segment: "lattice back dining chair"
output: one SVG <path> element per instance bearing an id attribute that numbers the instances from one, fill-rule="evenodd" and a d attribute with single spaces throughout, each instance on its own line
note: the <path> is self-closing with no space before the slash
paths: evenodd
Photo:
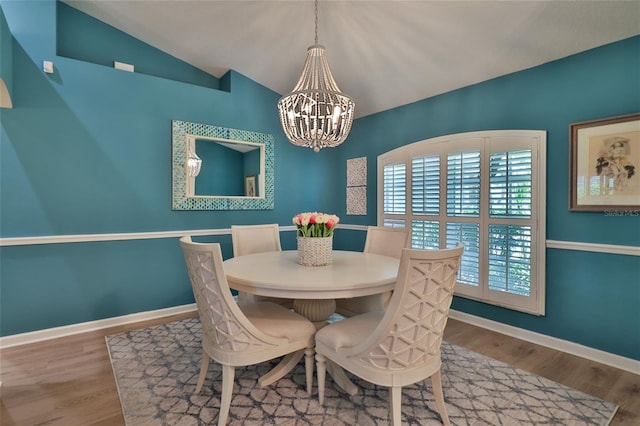
<path id="1" fill-rule="evenodd" d="M 306 370 L 307 392 L 311 393 L 313 370 L 314 336 L 316 329 L 310 321 L 288 309 L 270 302 L 261 302 L 238 304 L 232 296 L 223 268 L 222 254 L 219 243 L 209 243 L 205 244 L 192 242 L 188 235 L 180 239 L 203 330 L 202 339 L 203 354 L 200 372 L 195 393 L 199 393 L 205 380 L 210 358 L 222 365 L 222 391 L 218 425 L 226 424 L 229 412 L 234 382 L 235 367 L 251 365 L 285 356 L 278 366 L 259 379 L 260 386 L 266 386 L 278 380 L 290 371 L 293 366 L 287 356 L 303 350 L 306 356 Z"/>
<path id="2" fill-rule="evenodd" d="M 278 224 L 261 224 L 257 225 L 231 225 L 232 237 L 232 243 L 234 256 L 239 256 L 257 253 L 275 251 L 281 251 L 281 244 Z M 243 303 L 253 301 L 268 301 L 282 305 L 288 308 L 292 308 L 293 304 L 293 300 L 284 298 L 277 298 L 253 295 L 242 292 L 238 292 L 238 299 L 239 303 Z"/>
<path id="3" fill-rule="evenodd" d="M 401 258 L 402 249 L 410 247 L 411 240 L 410 232 L 404 229 L 376 226 L 368 226 L 367 233 L 363 252 L 374 253 L 397 258 Z M 346 317 L 349 317 L 372 311 L 381 310 L 385 309 L 391 297 L 391 292 L 385 292 L 385 293 L 359 297 L 339 299 L 336 300 L 336 312 Z"/>
<path id="4" fill-rule="evenodd" d="M 330 324 L 316 333 L 316 354 L 319 402 L 323 404 L 327 359 L 369 382 L 390 388 L 390 407 L 392 424 L 400 426 L 401 422 L 401 393 L 403 387 L 431 377 L 437 410 L 444 424 L 450 425 L 444 402 L 440 369 L 441 365 L 440 348 L 453 294 L 463 248 L 459 245 L 453 249 L 429 250 L 403 249 L 397 282 L 389 305 L 385 311 L 374 311 Z"/>

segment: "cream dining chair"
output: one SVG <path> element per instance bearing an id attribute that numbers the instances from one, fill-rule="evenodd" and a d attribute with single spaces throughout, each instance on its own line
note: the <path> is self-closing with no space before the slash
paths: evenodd
<path id="1" fill-rule="evenodd" d="M 235 367 L 256 364 L 303 350 L 306 357 L 306 370 L 307 392 L 311 394 L 313 375 L 313 337 L 316 330 L 313 324 L 303 317 L 279 305 L 268 302 L 261 302 L 238 304 L 232 296 L 223 268 L 223 263 L 220 245 L 216 243 L 205 244 L 192 242 L 188 235 L 180 239 L 203 330 L 202 341 L 203 353 L 200 372 L 195 393 L 199 393 L 205 380 L 210 358 L 222 365 L 222 391 L 218 425 L 225 425 L 228 417 L 234 383 Z M 290 371 L 294 365 L 287 363 L 290 358 L 285 356 L 277 366 L 259 379 L 260 386 L 266 386 L 278 380 Z"/>
<path id="2" fill-rule="evenodd" d="M 409 232 L 403 229 L 378 226 L 368 226 L 367 233 L 363 252 L 372 253 L 393 257 L 399 259 L 402 253 L 402 249 L 410 247 L 411 241 Z M 346 317 L 349 317 L 372 311 L 381 310 L 385 309 L 391 297 L 391 292 L 386 292 L 381 294 L 343 299 L 336 299 L 336 312 Z"/>
<path id="3" fill-rule="evenodd" d="M 232 243 L 234 256 L 239 256 L 257 253 L 275 251 L 281 251 L 279 228 L 279 224 L 262 224 L 258 225 L 231 225 L 232 237 Z M 244 303 L 250 301 L 268 301 L 282 305 L 288 308 L 293 308 L 293 300 L 284 298 L 277 298 L 253 295 L 241 292 L 238 292 L 238 303 Z"/>
<path id="4" fill-rule="evenodd" d="M 441 365 L 440 350 L 444 330 L 447 320 L 463 248 L 460 244 L 455 249 L 437 250 L 404 249 L 401 257 L 397 282 L 390 303 L 385 311 L 374 311 L 330 324 L 316 333 L 316 352 L 319 401 L 323 405 L 324 399 L 326 364 L 329 360 L 358 376 L 376 385 L 389 387 L 391 419 L 393 425 L 401 425 L 401 393 L 403 387 L 431 377 L 437 410 L 444 424 L 450 425 L 444 402 L 440 369 Z"/>

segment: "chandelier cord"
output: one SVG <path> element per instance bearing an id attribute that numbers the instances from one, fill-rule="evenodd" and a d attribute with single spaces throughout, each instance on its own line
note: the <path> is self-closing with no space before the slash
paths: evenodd
<path id="1" fill-rule="evenodd" d="M 318 0 L 315 0 L 315 43 L 317 46 L 318 42 Z"/>

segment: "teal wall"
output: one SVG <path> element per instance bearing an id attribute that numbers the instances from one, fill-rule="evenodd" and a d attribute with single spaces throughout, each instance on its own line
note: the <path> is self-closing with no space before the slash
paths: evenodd
<path id="1" fill-rule="evenodd" d="M 342 223 L 368 225 L 376 222 L 376 155 L 405 144 L 445 134 L 492 129 L 546 129 L 548 142 L 547 239 L 575 241 L 640 246 L 639 218 L 608 217 L 600 213 L 569 213 L 568 208 L 568 131 L 570 123 L 640 111 L 640 36 L 357 120 L 345 145 L 317 153 L 289 145 L 280 128 L 275 107 L 279 95 L 233 71 L 219 79 L 219 90 L 186 81 L 185 68 L 175 66 L 176 74 L 168 78 L 114 70 L 111 66 L 61 55 L 57 50 L 57 6 L 53 0 L 31 2 L 0 1 L 13 36 L 12 54 L 14 110 L 2 110 L 0 157 L 0 233 L 3 238 L 14 237 L 228 228 L 231 224 L 276 223 L 289 226 L 294 213 L 319 209 L 340 215 Z M 177 239 L 166 239 L 2 247 L 0 263 L 0 336 L 192 303 L 193 299 Z M 639 265 L 638 257 L 547 249 L 547 316 L 536 317 L 456 297 L 454 309 L 640 360 Z M 275 139 L 275 209 L 267 211 L 171 211 L 171 120 L 182 120 L 273 134 Z M 368 159 L 368 216 L 345 216 L 346 159 L 364 156 Z M 334 242 L 337 249 L 362 249 L 363 232 L 338 228 Z M 114 30 L 90 19 L 83 21 L 85 36 L 97 40 Z M 229 235 L 202 239 L 221 242 L 225 258 L 232 255 Z M 41 72 L 43 59 L 54 61 L 56 71 L 52 76 Z M 295 233 L 282 233 L 283 248 L 295 247 Z M 127 52 L 128 42 L 117 43 L 117 52 Z"/>
<path id="2" fill-rule="evenodd" d="M 626 216 L 608 216 L 601 212 L 569 212 L 569 127 L 571 123 L 632 113 L 640 111 L 640 37 L 636 37 L 529 69 L 356 120 L 347 143 L 331 151 L 338 167 L 335 185 L 346 181 L 346 159 L 366 156 L 368 171 L 368 216 L 349 216 L 348 223 L 367 224 L 376 221 L 376 162 L 379 154 L 406 144 L 443 135 L 482 130 L 517 129 L 545 130 L 547 134 L 547 187 L 546 198 L 547 240 L 640 246 L 640 209 Z M 547 249 L 546 296 L 546 316 L 538 317 L 456 297 L 452 307 L 457 310 L 635 359 L 640 359 L 640 261 L 637 256 L 616 255 L 553 249 Z M 344 197 L 339 197 L 333 211 L 345 211 Z"/>
<path id="3" fill-rule="evenodd" d="M 11 96 L 12 90 L 13 73 L 12 58 L 12 52 L 13 38 L 11 34 L 2 9 L 0 9 L 0 76 L 4 81 Z M 2 109 L 0 109 L 0 114 L 2 113 Z"/>
<path id="4" fill-rule="evenodd" d="M 213 76 L 112 27 L 103 23 L 64 3 L 57 2 L 57 25 L 56 38 L 58 55 L 93 63 L 113 67 L 115 61 L 134 65 L 136 73 L 147 74 L 216 89 L 220 88 L 220 81 Z"/>
<path id="5" fill-rule="evenodd" d="M 292 216 L 299 211 L 322 209 L 331 195 L 327 186 L 308 190 L 308 177 L 322 174 L 330 164 L 329 156 L 298 148 L 287 142 L 279 126 L 276 104 L 280 95 L 233 71 L 220 79 L 220 90 L 149 75 L 121 71 L 114 68 L 58 55 L 56 49 L 56 2 L 47 0 L 22 2 L 8 1 L 0 2 L 13 36 L 13 110 L 2 110 L 0 136 L 0 233 L 3 238 L 15 237 L 163 231 L 227 228 L 232 224 L 270 222 L 290 225 Z M 0 335 L 8 335 L 194 302 L 177 238 L 151 240 L 1 247 L 0 267 Z M 275 209 L 264 211 L 171 211 L 171 120 L 181 120 L 274 134 L 275 170 Z M 225 258 L 233 255 L 229 237 L 219 237 Z M 54 61 L 55 73 L 51 75 L 42 72 L 42 60 Z M 296 240 L 283 238 L 291 248 Z M 96 35 L 88 31 L 82 36 L 90 38 Z"/>

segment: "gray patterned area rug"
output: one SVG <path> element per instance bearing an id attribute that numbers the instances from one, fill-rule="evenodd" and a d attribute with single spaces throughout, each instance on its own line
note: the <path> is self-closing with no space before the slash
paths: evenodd
<path id="1" fill-rule="evenodd" d="M 194 395 L 201 360 L 200 319 L 188 319 L 106 337 L 125 419 L 127 426 L 189 426 L 216 424 L 222 379 L 220 367 L 212 361 L 201 394 Z M 457 346 L 442 342 L 442 374 L 446 406 L 451 422 L 455 425 L 493 426 L 548 425 L 608 425 L 617 409 L 616 405 Z M 328 375 L 324 407 L 318 403 L 315 382 L 313 395 L 307 395 L 303 360 L 290 374 L 265 389 L 258 386 L 257 379 L 276 365 L 274 361 L 254 366 L 237 368 L 228 425 L 305 425 L 348 426 L 388 425 L 388 390 L 349 375 L 361 391 L 355 396 L 349 396 L 338 390 Z M 430 379 L 403 389 L 402 410 L 404 425 L 441 425 L 431 390 Z"/>

